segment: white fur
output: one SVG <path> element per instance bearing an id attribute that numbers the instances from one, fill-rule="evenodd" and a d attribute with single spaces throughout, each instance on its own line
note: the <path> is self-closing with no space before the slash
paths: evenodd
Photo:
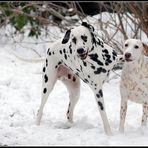
<path id="1" fill-rule="evenodd" d="M 122 133 L 124 130 L 124 128 L 125 118 L 127 110 L 128 100 L 130 100 L 134 102 L 139 103 L 143 105 L 143 112 L 141 124 L 144 126 L 146 126 L 147 119 L 148 113 L 148 60 L 146 56 L 145 55 L 147 49 L 144 46 L 144 45 L 141 40 L 133 39 L 129 39 L 125 41 L 124 46 L 124 58 L 127 53 L 130 53 L 131 55 L 129 59 L 131 60 L 129 61 L 125 61 L 122 72 L 121 79 L 120 92 L 121 90 L 121 100 L 120 119 L 120 125 L 119 129 Z"/>

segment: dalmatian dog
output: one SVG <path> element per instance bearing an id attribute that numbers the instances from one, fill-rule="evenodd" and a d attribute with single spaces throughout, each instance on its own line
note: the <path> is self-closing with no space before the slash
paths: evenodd
<path id="1" fill-rule="evenodd" d="M 127 109 L 127 106 L 128 100 L 138 103 L 142 104 L 143 108 L 143 112 L 142 119 L 141 123 L 142 127 L 147 125 L 146 124 L 148 115 L 148 46 L 141 41 L 142 40 L 134 39 L 129 39 L 125 41 L 124 46 L 124 53 L 123 58 L 125 61 L 124 65 L 123 66 L 121 77 L 120 89 L 121 95 L 121 100 L 120 117 L 120 121 L 119 130 L 122 132 L 124 132 L 124 126 Z"/>
<path id="2" fill-rule="evenodd" d="M 106 112 L 103 97 L 102 85 L 106 79 L 113 67 L 117 62 L 117 55 L 115 51 L 109 46 L 103 42 L 100 38 L 96 36 L 95 32 L 94 27 L 84 21 L 80 26 L 67 30 L 63 38 L 55 42 L 47 51 L 47 57 L 43 69 L 43 85 L 42 98 L 40 107 L 38 111 L 37 119 L 37 123 L 39 126 L 41 119 L 42 115 L 44 106 L 55 84 L 58 79 L 62 81 L 66 86 L 68 90 L 69 94 L 69 99 L 70 99 L 67 112 L 67 118 L 70 123 L 73 123 L 73 112 L 80 95 L 80 79 L 87 83 L 93 91 L 98 105 L 103 122 L 105 132 L 109 135 L 111 134 L 111 131 Z"/>

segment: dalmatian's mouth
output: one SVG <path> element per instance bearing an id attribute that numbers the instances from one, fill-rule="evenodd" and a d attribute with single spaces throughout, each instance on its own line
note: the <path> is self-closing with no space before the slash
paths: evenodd
<path id="1" fill-rule="evenodd" d="M 81 60 L 87 59 L 86 58 L 88 54 L 88 51 L 82 54 L 79 54 L 78 57 L 80 57 Z"/>

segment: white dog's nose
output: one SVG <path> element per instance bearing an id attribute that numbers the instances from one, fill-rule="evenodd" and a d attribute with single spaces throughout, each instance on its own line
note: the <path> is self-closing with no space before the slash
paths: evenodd
<path id="1" fill-rule="evenodd" d="M 125 59 L 129 59 L 131 57 L 131 53 L 125 53 Z"/>

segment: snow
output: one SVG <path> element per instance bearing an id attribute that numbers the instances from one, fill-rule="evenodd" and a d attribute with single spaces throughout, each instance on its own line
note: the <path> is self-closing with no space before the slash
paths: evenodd
<path id="1" fill-rule="evenodd" d="M 38 56 L 32 51 L 24 49 L 32 48 L 39 49 L 38 51 L 43 57 L 50 43 L 48 42 L 44 44 L 31 44 L 33 42 L 45 41 L 46 37 L 38 40 L 26 38 L 27 43 L 25 44 L 26 48 L 13 43 L 11 39 L 6 39 L 4 36 L 0 41 L 0 146 L 114 146 L 123 146 L 128 145 L 135 146 L 139 145 L 144 146 L 148 145 L 147 136 L 148 138 L 148 129 L 140 127 L 141 121 L 142 109 L 141 105 L 131 102 L 129 102 L 127 115 L 125 125 L 125 133 L 123 134 L 118 131 L 119 124 L 120 104 L 120 92 L 119 88 L 121 71 L 116 71 L 118 75 L 113 72 L 111 73 L 109 81 L 106 82 L 103 87 L 106 110 L 111 128 L 114 136 L 107 136 L 104 132 L 102 120 L 92 91 L 86 84 L 81 81 L 81 92 L 80 99 L 74 111 L 74 125 L 70 128 L 65 127 L 67 124 L 66 113 L 68 105 L 68 93 L 65 86 L 59 80 L 56 84 L 45 106 L 43 115 L 40 126 L 36 126 L 36 115 L 41 101 L 42 81 L 42 68 L 43 62 L 25 62 L 20 60 L 12 54 L 12 50 L 16 50 L 19 54 L 30 58 L 30 56 L 34 58 Z M 25 41 L 19 35 L 14 40 L 21 41 Z M 63 36 L 62 32 L 59 36 Z M 57 34 L 60 34 L 57 29 Z"/>

